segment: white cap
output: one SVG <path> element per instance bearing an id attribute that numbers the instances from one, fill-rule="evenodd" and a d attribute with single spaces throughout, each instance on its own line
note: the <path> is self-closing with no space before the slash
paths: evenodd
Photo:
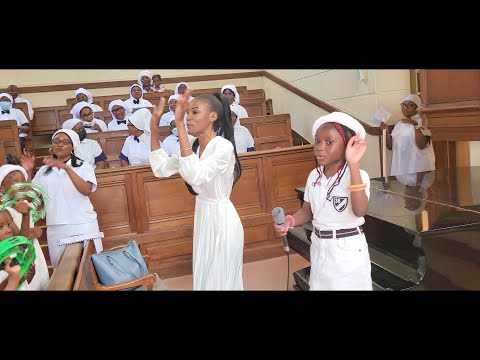
<path id="1" fill-rule="evenodd" d="M 317 119 L 313 125 L 312 130 L 312 135 L 314 139 L 316 134 L 319 127 L 328 122 L 335 122 L 343 125 L 349 128 L 354 131 L 357 136 L 358 134 L 363 141 L 366 136 L 366 132 L 364 128 L 360 123 L 360 122 L 351 116 L 342 112 L 333 112 L 329 114 L 321 117 Z"/>

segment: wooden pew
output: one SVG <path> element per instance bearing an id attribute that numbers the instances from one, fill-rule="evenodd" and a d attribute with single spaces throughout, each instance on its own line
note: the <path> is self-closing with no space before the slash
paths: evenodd
<path id="1" fill-rule="evenodd" d="M 7 163 L 6 154 L 5 143 L 2 141 L 0 141 L 0 166 L 3 165 Z"/>
<path id="2" fill-rule="evenodd" d="M 16 120 L 2 120 L 0 123 L 0 139 L 4 144 L 3 148 L 4 148 L 6 154 L 12 153 L 19 158 L 21 157 L 21 151 L 18 128 Z"/>
<path id="3" fill-rule="evenodd" d="M 289 147 L 293 146 L 293 139 L 292 135 L 290 114 L 280 114 L 276 115 L 268 115 L 244 118 L 240 120 L 241 125 L 246 127 L 250 132 L 254 138 L 256 150 L 267 150 L 269 149 Z"/>

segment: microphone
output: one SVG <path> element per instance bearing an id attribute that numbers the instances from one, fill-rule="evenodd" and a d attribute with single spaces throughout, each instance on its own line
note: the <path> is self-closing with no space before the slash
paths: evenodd
<path id="1" fill-rule="evenodd" d="M 285 217 L 283 208 L 279 207 L 277 207 L 272 210 L 272 215 L 275 223 L 280 226 L 283 226 Z M 285 253 L 286 252 L 287 254 L 289 252 L 289 248 L 288 241 L 286 236 L 285 234 L 282 238 Z"/>

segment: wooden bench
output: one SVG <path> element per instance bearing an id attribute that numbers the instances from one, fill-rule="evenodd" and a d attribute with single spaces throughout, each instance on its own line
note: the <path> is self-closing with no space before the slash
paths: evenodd
<path id="1" fill-rule="evenodd" d="M 293 147 L 293 139 L 292 135 L 290 114 L 279 114 L 277 115 L 272 115 L 258 116 L 245 118 L 240 120 L 241 125 L 246 127 L 250 132 L 254 138 L 256 150 L 267 150 L 277 148 Z"/>
<path id="2" fill-rule="evenodd" d="M 7 162 L 6 155 L 7 153 L 5 147 L 5 143 L 2 141 L 0 141 L 0 166 L 6 164 Z"/>
<path id="3" fill-rule="evenodd" d="M 12 154 L 16 156 L 20 159 L 22 153 L 21 152 L 20 142 L 17 121 L 15 120 L 2 120 L 0 123 L 0 140 L 4 143 L 3 147 L 6 154 Z"/>

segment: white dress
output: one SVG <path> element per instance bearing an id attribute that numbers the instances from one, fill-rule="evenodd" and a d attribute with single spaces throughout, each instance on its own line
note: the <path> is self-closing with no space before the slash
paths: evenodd
<path id="1" fill-rule="evenodd" d="M 391 176 L 402 175 L 420 172 L 435 170 L 435 157 L 432 144 L 428 145 L 425 149 L 419 149 L 415 141 L 415 129 L 413 125 L 399 121 L 395 126 L 392 132 L 392 155 Z M 421 124 L 421 119 L 418 119 L 419 124 Z"/>
<path id="2" fill-rule="evenodd" d="M 181 157 L 177 154 L 169 157 L 163 148 L 150 153 L 150 162 L 154 175 L 158 177 L 168 177 L 179 172 L 183 179 L 187 181 L 199 195 L 196 196 L 193 241 L 193 290 L 243 290 L 243 281 L 242 274 L 244 235 L 243 226 L 236 210 L 230 199 L 232 189 L 235 158 L 231 142 L 217 135 L 208 144 L 199 158 L 196 153 L 186 157 Z"/>

